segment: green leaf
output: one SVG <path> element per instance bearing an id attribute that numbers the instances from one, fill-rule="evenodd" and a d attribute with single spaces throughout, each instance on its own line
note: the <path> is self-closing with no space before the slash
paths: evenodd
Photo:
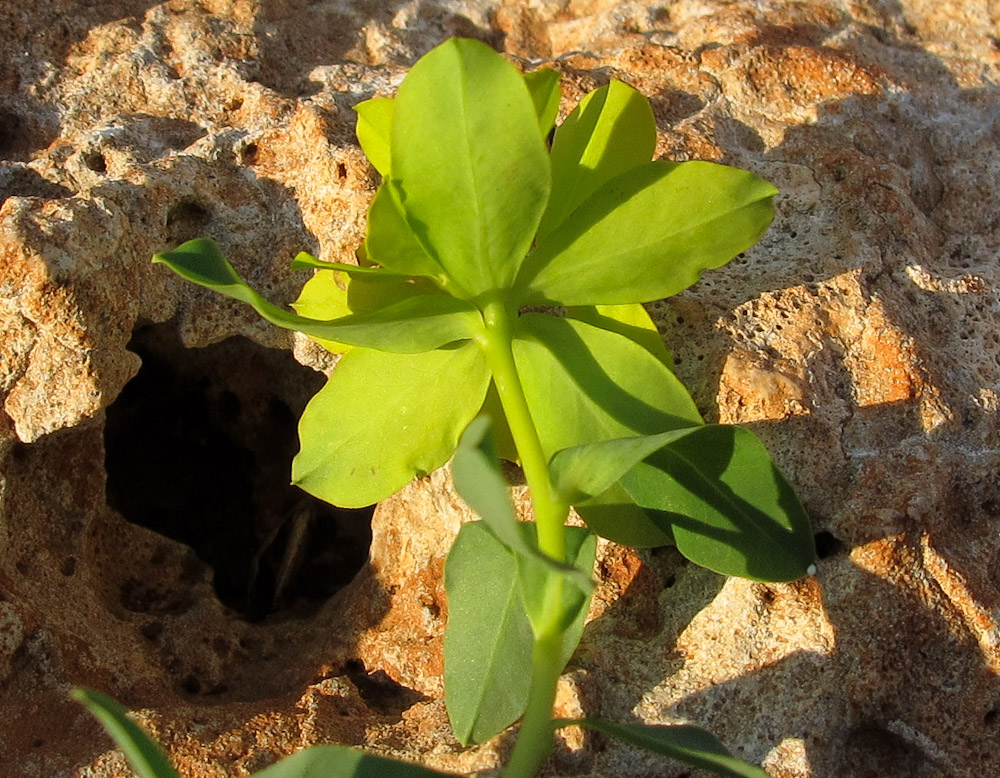
<path id="1" fill-rule="evenodd" d="M 520 464 L 520 458 L 496 388 L 495 383 L 491 382 L 481 413 L 490 417 L 493 422 L 491 435 L 496 453 L 499 458 L 510 462 Z"/>
<path id="2" fill-rule="evenodd" d="M 620 484 L 615 484 L 599 495 L 575 506 L 577 511 L 592 531 L 605 538 L 624 546 L 635 548 L 650 548 L 674 544 L 669 521 L 658 515 L 658 512 L 645 509 L 635 503 Z"/>
<path id="3" fill-rule="evenodd" d="M 772 197 L 778 192 L 772 185 L 749 172 L 706 162 L 673 163 L 660 161 L 633 168 L 606 183 L 568 217 L 559 227 L 541 240 L 523 267 L 517 283 L 520 305 L 556 304 L 569 305 L 617 304 L 654 301 L 675 294 L 696 282 L 704 269 L 719 267 L 754 244 L 770 223 L 773 214 Z"/>
<path id="4" fill-rule="evenodd" d="M 356 128 L 356 133 L 362 149 L 375 169 L 384 177 L 388 177 L 390 173 L 390 141 L 394 110 L 394 99 L 385 97 L 370 99 L 357 104 L 354 109 L 358 116 Z"/>
<path id="5" fill-rule="evenodd" d="M 514 556 L 481 521 L 462 526 L 446 561 L 445 582 L 448 599 L 448 618 L 444 642 L 445 664 L 445 702 L 455 735 L 463 745 L 487 740 L 517 720 L 524 712 L 528 699 L 532 661 L 533 635 L 518 588 Z"/>
<path id="6" fill-rule="evenodd" d="M 522 377 L 529 406 L 547 457 L 560 449 L 639 434 L 653 434 L 703 423 L 686 389 L 660 359 L 626 336 L 572 319 L 561 319 L 536 313 L 521 316 L 513 346 L 517 368 Z M 592 500 L 575 506 L 590 528 L 604 537 L 638 547 L 659 546 L 670 542 L 669 529 L 663 530 L 616 485 Z"/>
<path id="7" fill-rule="evenodd" d="M 630 304 L 585 306 L 567 308 L 567 316 L 586 323 L 621 334 L 639 344 L 656 357 L 669 369 L 673 369 L 673 359 L 663 341 L 655 324 L 649 314 L 641 303 Z"/>
<path id="8" fill-rule="evenodd" d="M 412 478 L 426 474 L 443 465 L 453 454 L 460 435 L 481 407 L 491 376 L 479 349 L 470 343 L 458 348 L 436 350 L 417 355 L 397 354 L 354 348 L 342 358 L 324 388 L 311 399 L 299 422 L 300 451 L 293 461 L 292 480 L 309 493 L 340 507 L 361 507 L 375 503 L 406 485 Z"/>
<path id="9" fill-rule="evenodd" d="M 322 320 L 336 319 L 349 315 L 351 310 L 348 304 L 348 293 L 350 278 L 344 274 L 332 271 L 315 273 L 303 286 L 298 297 L 291 305 L 298 315 L 308 318 Z M 341 354 L 350 349 L 350 345 L 327 339 L 311 338 L 332 353 Z"/>
<path id="10" fill-rule="evenodd" d="M 369 209 L 367 235 L 364 245 L 367 259 L 393 271 L 408 274 L 441 278 L 444 274 L 442 267 L 429 255 L 413 231 L 400 204 L 398 192 L 391 179 L 387 179 L 380 186 Z"/>
<path id="11" fill-rule="evenodd" d="M 319 321 L 290 313 L 268 302 L 244 282 L 221 253 L 215 243 L 208 239 L 197 239 L 183 244 L 173 251 L 156 255 L 153 261 L 165 264 L 183 278 L 251 305 L 263 318 L 280 327 L 301 332 L 316 338 L 400 353 L 421 353 L 455 341 L 471 338 L 482 328 L 481 318 L 476 308 L 469 303 L 443 295 L 425 295 L 409 298 L 383 308 L 328 321 Z"/>
<path id="12" fill-rule="evenodd" d="M 703 428 L 702 426 L 693 426 L 686 429 L 677 429 L 655 435 L 626 437 L 576 446 L 558 451 L 550 460 L 550 469 L 554 487 L 567 503 L 571 504 L 590 499 L 604 492 L 621 479 L 628 471 L 664 446 Z"/>
<path id="13" fill-rule="evenodd" d="M 421 280 L 427 281 L 425 277 L 406 273 L 400 273 L 379 267 L 365 266 L 334 262 L 321 261 L 306 252 L 301 252 L 290 262 L 290 269 L 306 269 L 333 270 L 342 272 L 353 278 L 360 277 L 375 283 L 414 283 Z"/>
<path id="14" fill-rule="evenodd" d="M 539 551 L 532 555 L 517 555 L 516 559 L 520 588 L 524 606 L 536 637 L 552 634 L 556 631 L 563 632 L 563 663 L 568 662 L 581 638 L 593 589 L 593 572 L 596 555 L 596 536 L 586 528 L 566 527 L 567 555 L 570 571 L 555 567 Z M 563 578 L 561 609 L 555 621 L 550 623 L 546 597 L 552 577 Z M 537 528 L 535 524 L 521 523 L 520 528 L 533 549 L 537 549 Z"/>
<path id="15" fill-rule="evenodd" d="M 530 93 L 537 117 L 540 130 L 543 138 L 547 138 L 553 127 L 557 118 L 561 95 L 559 85 L 561 75 L 558 71 L 548 68 L 544 68 L 527 73 L 523 77 Z"/>
<path id="16" fill-rule="evenodd" d="M 171 766 L 165 754 L 134 721 L 129 718 L 125 710 L 109 697 L 95 690 L 86 688 L 77 688 L 70 693 L 73 698 L 84 705 L 100 721 L 122 751 L 140 778 L 178 778 L 178 774 Z"/>
<path id="17" fill-rule="evenodd" d="M 518 319 L 513 348 L 516 364 L 524 385 L 526 397 L 546 455 L 550 458 L 558 449 L 640 434 L 654 434 L 701 424 L 700 415 L 684 386 L 664 364 L 640 345 L 617 333 L 595 327 L 579 321 L 540 314 L 525 314 Z"/>
<path id="18" fill-rule="evenodd" d="M 357 749 L 340 746 L 322 745 L 305 749 L 265 769 L 253 774 L 253 778 L 438 778 L 451 775 L 415 765 L 369 754 Z"/>
<path id="19" fill-rule="evenodd" d="M 637 504 L 668 513 L 677 547 L 686 558 L 715 572 L 766 581 L 792 581 L 806 575 L 816 556 L 810 522 L 790 485 L 777 470 L 763 444 L 749 430 L 728 426 L 705 426 L 668 445 L 627 473 L 620 482 Z"/>
<path id="20" fill-rule="evenodd" d="M 571 560 L 568 564 L 557 562 L 538 550 L 534 534 L 534 526 L 518 521 L 490 432 L 493 420 L 486 416 L 480 416 L 467 427 L 460 440 L 452 462 L 452 477 L 456 490 L 466 503 L 479 515 L 501 543 L 516 555 L 524 558 L 554 574 L 565 575 L 578 590 L 587 596 L 593 591 L 592 565 L 581 573 Z"/>
<path id="21" fill-rule="evenodd" d="M 664 446 L 702 427 L 691 427 L 648 436 L 622 438 L 563 449 L 552 457 L 550 464 L 554 486 L 567 502 L 575 505 L 591 529 L 598 534 L 630 547 L 655 547 L 674 543 L 668 518 L 636 505 L 618 482 L 634 466 Z"/>
<path id="22" fill-rule="evenodd" d="M 503 475 L 490 432 L 493 420 L 487 416 L 480 416 L 472 421 L 462 434 L 451 465 L 453 482 L 456 490 L 473 511 L 478 514 L 501 542 L 510 549 L 527 550 L 510 496 L 508 485 Z"/>
<path id="23" fill-rule="evenodd" d="M 397 94 L 392 134 L 392 174 L 407 220 L 425 250 L 470 297 L 510 286 L 531 244 L 548 197 L 550 185 L 549 160 L 529 91 L 519 72 L 502 57 L 478 41 L 451 38 L 420 59 L 402 83 Z"/>
<path id="24" fill-rule="evenodd" d="M 315 268 L 326 272 L 315 273 L 304 285 L 298 298 L 290 305 L 298 315 L 315 320 L 331 320 L 362 312 L 385 307 L 420 294 L 438 294 L 441 290 L 428 278 L 394 273 L 388 270 L 319 261 L 305 252 L 301 252 L 292 262 L 292 268 Z M 351 346 L 323 338 L 311 338 L 333 353 L 345 353 Z"/>
<path id="25" fill-rule="evenodd" d="M 588 718 L 579 720 L 558 720 L 553 723 L 558 727 L 577 725 L 599 732 L 646 751 L 663 755 L 701 769 L 729 778 L 770 778 L 766 772 L 732 756 L 714 735 L 700 728 L 688 725 L 663 726 L 635 724 L 621 724 L 597 718 Z"/>
<path id="26" fill-rule="evenodd" d="M 553 187 L 549 203 L 538 230 L 539 240 L 563 223 L 566 217 L 606 182 L 626 171 L 649 162 L 656 147 L 656 123 L 648 100 L 638 91 L 618 80 L 612 80 L 609 84 L 588 94 L 556 131 L 551 150 Z"/>

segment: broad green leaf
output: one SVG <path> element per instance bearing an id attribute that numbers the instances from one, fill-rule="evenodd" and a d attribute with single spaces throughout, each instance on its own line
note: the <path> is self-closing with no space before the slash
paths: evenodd
<path id="1" fill-rule="evenodd" d="M 384 97 L 370 99 L 353 106 L 358 116 L 356 128 L 356 133 L 362 149 L 375 169 L 385 178 L 390 175 L 390 141 L 394 110 L 394 99 Z"/>
<path id="2" fill-rule="evenodd" d="M 140 778 L 178 778 L 178 774 L 171 766 L 165 754 L 136 723 L 129 718 L 125 710 L 109 697 L 92 689 L 78 688 L 70 692 L 73 698 L 84 705 L 98 719 L 125 754 L 130 764 Z"/>
<path id="3" fill-rule="evenodd" d="M 521 376 L 528 404 L 546 454 L 549 458 L 559 449 L 639 434 L 654 434 L 701 424 L 701 418 L 687 391 L 673 373 L 643 347 L 626 337 L 573 319 L 563 319 L 542 314 L 526 314 L 519 317 L 513 347 L 516 365 Z"/>
<path id="4" fill-rule="evenodd" d="M 539 127 L 543 138 L 547 138 L 553 127 L 558 114 L 561 95 L 559 85 L 561 75 L 558 71 L 548 68 L 544 68 L 524 74 L 523 78 L 529 90 L 538 120 Z"/>
<path id="5" fill-rule="evenodd" d="M 452 775 L 415 765 L 370 754 L 358 749 L 341 746 L 322 745 L 308 748 L 254 774 L 252 778 L 439 778 Z"/>
<path id="6" fill-rule="evenodd" d="M 674 544 L 668 519 L 635 504 L 618 481 L 636 464 L 664 446 L 700 427 L 691 427 L 649 436 L 622 438 L 563 449 L 553 456 L 550 465 L 554 485 L 568 502 L 575 505 L 591 530 L 622 545 L 638 548 Z"/>
<path id="7" fill-rule="evenodd" d="M 570 306 L 646 302 L 671 296 L 695 283 L 703 270 L 719 267 L 754 244 L 770 223 L 773 214 L 772 197 L 778 192 L 772 185 L 749 172 L 707 162 L 674 163 L 661 161 L 634 168 L 607 182 L 570 215 L 558 228 L 542 239 L 524 265 L 517 284 L 520 305 L 559 304 Z"/>
<path id="8" fill-rule="evenodd" d="M 584 627 L 593 586 L 593 572 L 596 555 L 596 536 L 588 530 L 577 527 L 566 527 L 567 560 L 576 576 L 543 562 L 545 558 L 538 551 L 533 555 L 517 555 L 516 560 L 520 587 L 524 606 L 536 638 L 559 631 L 563 633 L 563 662 L 568 662 L 580 640 Z M 560 612 L 554 619 L 547 611 L 546 593 L 552 578 L 562 578 L 562 599 Z M 519 525 L 526 540 L 537 550 L 537 527 L 534 523 Z M 580 586 L 581 577 L 587 585 Z"/>
<path id="9" fill-rule="evenodd" d="M 620 481 L 630 496 L 640 505 L 670 514 L 669 519 L 678 550 L 688 559 L 715 572 L 766 581 L 789 581 L 804 577 L 815 558 L 814 542 L 809 520 L 790 485 L 777 470 L 763 444 L 749 430 L 728 426 L 705 426 L 672 443 L 630 470 Z"/>
<path id="10" fill-rule="evenodd" d="M 368 260 L 393 271 L 420 276 L 441 277 L 445 272 L 438 263 L 430 257 L 410 226 L 399 202 L 398 193 L 391 180 L 387 179 L 379 187 L 368 213 L 367 237 L 364 246 L 365 255 Z"/>
<path id="11" fill-rule="evenodd" d="M 631 548 L 651 548 L 674 544 L 669 522 L 653 511 L 637 506 L 619 482 L 592 499 L 577 504 L 575 508 L 591 530 L 602 537 Z"/>
<path id="12" fill-rule="evenodd" d="M 677 429 L 654 435 L 626 437 L 585 444 L 558 451 L 550 460 L 550 471 L 554 486 L 564 499 L 571 504 L 590 499 L 604 492 L 616 483 L 632 468 L 663 447 L 704 427 L 693 426 L 685 429 Z"/>
<path id="13" fill-rule="evenodd" d="M 312 398 L 300 419 L 299 430 L 301 449 L 293 461 L 292 479 L 299 487 L 323 500 L 342 507 L 361 507 L 373 504 L 406 485 L 412 478 L 429 473 L 444 464 L 452 455 L 461 434 L 482 405 L 491 376 L 479 349 L 470 343 L 457 348 L 441 349 L 414 355 L 352 349 L 341 360 L 323 389 Z"/>
<path id="14" fill-rule="evenodd" d="M 553 231 L 582 203 L 601 186 L 618 175 L 650 161 L 656 146 L 656 123 L 648 100 L 639 92 L 620 81 L 612 80 L 609 84 L 588 94 L 555 132 L 551 152 L 553 186 L 549 204 L 538 230 L 539 239 Z"/>
<path id="15" fill-rule="evenodd" d="M 348 291 L 350 279 L 347 275 L 332 271 L 315 273 L 303 286 L 298 297 L 291 305 L 297 314 L 303 317 L 320 320 L 331 320 L 350 315 L 351 311 L 348 304 Z M 350 349 L 349 345 L 327 339 L 311 338 L 332 353 L 341 354 Z"/>
<path id="16" fill-rule="evenodd" d="M 689 725 L 668 726 L 635 724 L 622 724 L 597 718 L 588 718 L 579 720 L 558 720 L 554 722 L 556 728 L 573 725 L 581 726 L 607 735 L 640 749 L 665 756 L 728 778 L 770 778 L 766 772 L 732 756 L 714 735 L 700 728 Z"/>
<path id="17" fill-rule="evenodd" d="M 567 310 L 567 316 L 601 328 L 617 332 L 640 344 L 661 361 L 669 369 L 673 369 L 673 360 L 655 324 L 643 305 L 639 303 L 572 307 Z"/>
<path id="18" fill-rule="evenodd" d="M 481 329 L 481 317 L 472 304 L 444 295 L 425 295 L 409 298 L 389 306 L 329 321 L 319 321 L 290 313 L 268 302 L 243 281 L 210 239 L 197 239 L 183 244 L 173 251 L 156 255 L 153 261 L 165 264 L 185 279 L 251 305 L 263 318 L 280 327 L 301 332 L 316 338 L 400 353 L 420 353 L 456 341 L 470 338 Z"/>
<path id="19" fill-rule="evenodd" d="M 519 329 L 513 345 L 517 367 L 522 377 L 529 406 L 547 456 L 551 457 L 558 449 L 640 434 L 655 434 L 703 423 L 689 394 L 673 373 L 650 351 L 625 336 L 572 319 L 561 319 L 540 314 L 527 314 L 519 318 Z M 604 537 L 638 547 L 658 546 L 670 542 L 670 534 L 651 521 L 647 512 L 636 506 L 620 487 L 614 486 L 591 501 L 574 506 L 590 527 Z"/>
<path id="20" fill-rule="evenodd" d="M 517 720 L 524 713 L 529 693 L 533 644 L 532 630 L 518 589 L 516 563 L 513 555 L 481 521 L 462 526 L 447 558 L 445 568 L 445 584 L 448 597 L 448 618 L 444 640 L 445 670 L 444 674 L 446 706 L 455 735 L 463 745 L 487 740 Z"/>
<path id="21" fill-rule="evenodd" d="M 452 462 L 452 477 L 456 490 L 466 503 L 479 515 L 501 543 L 517 556 L 531 560 L 533 564 L 565 577 L 586 597 L 593 591 L 592 567 L 580 572 L 572 561 L 579 552 L 574 552 L 568 564 L 557 562 L 539 551 L 534 538 L 534 526 L 518 521 L 490 432 L 493 420 L 486 416 L 480 416 L 467 427 L 460 440 Z"/>
<path id="22" fill-rule="evenodd" d="M 550 191 L 549 160 L 530 93 L 520 73 L 501 56 L 483 44 L 474 40 L 450 39 L 420 59 L 401 84 L 395 102 L 391 150 L 392 175 L 407 220 L 424 249 L 444 268 L 450 278 L 471 297 L 510 286 L 531 244 Z"/>

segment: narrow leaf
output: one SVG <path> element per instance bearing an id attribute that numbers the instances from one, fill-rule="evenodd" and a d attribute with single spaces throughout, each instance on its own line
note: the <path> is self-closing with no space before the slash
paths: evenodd
<path id="1" fill-rule="evenodd" d="M 93 689 L 77 688 L 70 693 L 73 698 L 84 705 L 103 725 L 125 755 L 132 767 L 140 778 L 178 778 L 178 774 L 171 766 L 165 754 L 136 723 L 129 718 L 125 710 L 109 697 Z"/>
<path id="2" fill-rule="evenodd" d="M 518 281 L 521 305 L 551 304 L 582 305 L 646 302 L 670 296 L 694 284 L 704 269 L 719 267 L 754 244 L 773 219 L 772 198 L 778 191 L 770 184 L 749 172 L 706 162 L 673 163 L 660 161 L 634 168 L 606 183 L 543 240 L 525 263 Z"/>
<path id="3" fill-rule="evenodd" d="M 463 433 L 458 445 L 451 465 L 453 482 L 456 490 L 473 511 L 482 518 L 485 523 L 508 549 L 527 549 L 521 533 L 507 483 L 503 475 L 490 433 L 492 421 L 488 416 L 480 416 L 472 421 Z"/>
<path id="4" fill-rule="evenodd" d="M 448 556 L 445 568 L 445 584 L 448 597 L 448 619 L 445 636 L 445 702 L 455 735 L 463 745 L 487 740 L 517 720 L 524 713 L 529 693 L 533 637 L 518 588 L 516 564 L 512 554 L 481 521 L 462 526 Z"/>
<path id="5" fill-rule="evenodd" d="M 659 754 L 727 778 L 770 778 L 766 772 L 732 756 L 714 735 L 700 728 L 689 725 L 666 726 L 635 724 L 621 724 L 597 718 L 587 718 L 579 720 L 559 720 L 554 722 L 557 728 L 574 725 L 597 731 L 640 749 Z"/>
<path id="6" fill-rule="evenodd" d="M 366 349 L 352 349 L 341 360 L 323 389 L 312 398 L 299 421 L 300 450 L 293 462 L 291 479 L 307 492 L 341 507 L 361 507 L 373 504 L 401 488 L 414 477 L 424 475 L 443 465 L 452 455 L 461 434 L 482 405 L 491 376 L 479 349 L 470 343 L 458 348 L 441 349 L 415 355 L 385 353 Z"/>
<path id="7" fill-rule="evenodd" d="M 574 587 L 588 597 L 594 587 L 591 568 L 580 571 L 572 560 L 567 564 L 558 562 L 539 551 L 534 536 L 534 526 L 518 521 L 490 432 L 493 420 L 481 415 L 471 423 L 461 437 L 452 462 L 452 476 L 456 490 L 466 503 L 479 515 L 501 543 L 517 556 L 529 560 L 536 566 L 567 578 Z"/>
<path id="8" fill-rule="evenodd" d="M 551 150 L 553 184 L 551 197 L 538 231 L 539 239 L 553 231 L 582 203 L 606 182 L 626 171 L 649 162 L 656 146 L 656 123 L 648 100 L 638 91 L 618 80 L 612 80 L 609 84 L 588 94 L 556 131 Z"/>
<path id="9" fill-rule="evenodd" d="M 519 583 L 524 606 L 536 637 L 558 631 L 563 633 L 564 662 L 568 662 L 582 635 L 593 586 L 593 572 L 596 555 L 596 536 L 586 528 L 566 527 L 567 561 L 576 575 L 544 562 L 547 558 L 537 551 L 537 527 L 533 524 L 522 524 L 521 529 L 526 539 L 537 552 L 532 555 L 518 555 L 516 559 Z M 562 599 L 560 612 L 554 621 L 550 621 L 546 596 L 552 577 L 562 578 Z M 582 577 L 587 586 L 579 585 Z"/>
<path id="10" fill-rule="evenodd" d="M 392 134 L 392 178 L 400 194 L 399 201 L 420 244 L 470 297 L 510 286 L 531 244 L 548 197 L 550 184 L 549 161 L 530 93 L 520 73 L 502 57 L 481 42 L 451 38 L 417 61 L 397 93 Z"/>
<path id="11" fill-rule="evenodd" d="M 705 426 L 677 440 L 633 468 L 620 482 L 637 504 L 668 513 L 678 551 L 694 562 L 719 573 L 766 581 L 791 581 L 805 576 L 816 555 L 809 520 L 791 487 L 777 470 L 763 444 L 749 430 L 727 426 Z"/>
<path id="12" fill-rule="evenodd" d="M 481 329 L 481 319 L 475 307 L 463 301 L 443 295 L 426 295 L 407 299 L 386 307 L 329 321 L 318 321 L 287 312 L 265 300 L 242 279 L 223 256 L 214 242 L 208 239 L 197 239 L 183 244 L 173 251 L 156 255 L 153 261 L 165 264 L 185 279 L 251 305 L 263 318 L 280 327 L 301 332 L 313 337 L 342 343 L 403 353 L 419 353 L 459 340 L 470 338 Z"/>
<path id="13" fill-rule="evenodd" d="M 327 262 L 319 260 L 306 252 L 300 252 L 290 263 L 291 269 L 305 269 L 310 268 L 324 270 L 335 270 L 346 274 L 352 277 L 364 277 L 372 282 L 393 283 L 415 282 L 424 278 L 418 275 L 394 272 L 380 267 L 364 266 L 335 262 Z"/>
<path id="14" fill-rule="evenodd" d="M 572 504 L 595 497 L 610 488 L 637 464 L 665 446 L 701 428 L 692 426 L 655 435 L 627 437 L 576 446 L 558 451 L 550 460 L 550 469 L 555 487 L 567 502 Z"/>
<path id="15" fill-rule="evenodd" d="M 547 138 L 553 127 L 558 114 L 561 94 L 559 86 L 560 76 L 559 72 L 549 68 L 544 68 L 524 74 L 524 79 L 530 93 L 537 117 L 540 130 L 543 138 Z"/>
<path id="16" fill-rule="evenodd" d="M 366 753 L 358 749 L 341 746 L 323 745 L 305 749 L 265 769 L 253 774 L 253 778 L 439 778 L 450 775 L 419 766 Z"/>
<path id="17" fill-rule="evenodd" d="M 394 100 L 390 98 L 374 98 L 357 104 L 353 107 L 358 116 L 356 128 L 356 133 L 362 149 L 375 169 L 384 177 L 388 177 L 390 173 L 390 141 L 394 110 Z"/>
<path id="18" fill-rule="evenodd" d="M 513 463 L 520 464 L 519 454 L 496 388 L 495 383 L 491 382 L 481 413 L 490 417 L 494 423 L 491 429 L 491 435 L 496 453 L 499 458 Z"/>

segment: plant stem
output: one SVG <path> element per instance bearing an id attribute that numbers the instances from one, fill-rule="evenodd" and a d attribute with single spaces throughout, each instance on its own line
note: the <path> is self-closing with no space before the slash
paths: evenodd
<path id="1" fill-rule="evenodd" d="M 565 523 L 570 507 L 557 494 L 551 481 L 547 457 L 530 411 L 513 355 L 512 314 L 500 300 L 488 302 L 482 307 L 485 331 L 480 344 L 486 356 L 521 462 L 530 491 L 535 515 L 539 550 L 560 562 L 567 562 L 567 547 Z M 563 651 L 564 631 L 560 626 L 563 604 L 563 577 L 549 576 L 544 594 L 544 617 L 535 629 L 529 699 L 512 756 L 504 774 L 505 778 L 532 778 L 551 751 L 553 738 L 552 713 L 558 680 L 564 665 Z"/>
<path id="2" fill-rule="evenodd" d="M 563 668 L 562 646 L 563 638 L 562 632 L 545 637 L 536 638 L 533 651 L 532 673 L 528 704 L 519 729 L 517 741 L 510 760 L 504 772 L 504 778 L 532 778 L 536 773 L 551 751 L 553 738 L 552 713 L 558 681 Z"/>
<path id="3" fill-rule="evenodd" d="M 511 316 L 502 302 L 487 302 L 483 308 L 485 332 L 480 343 L 488 362 L 521 462 L 531 494 L 537 526 L 539 550 L 560 562 L 566 562 L 566 544 L 565 521 L 568 515 L 568 505 L 557 496 L 550 478 L 547 458 L 530 412 L 513 356 L 512 345 L 513 338 Z"/>

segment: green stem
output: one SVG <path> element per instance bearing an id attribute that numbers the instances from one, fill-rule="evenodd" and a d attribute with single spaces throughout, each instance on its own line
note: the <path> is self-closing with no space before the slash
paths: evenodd
<path id="1" fill-rule="evenodd" d="M 480 343 L 489 364 L 502 406 L 516 446 L 530 491 L 535 515 L 539 550 L 560 562 L 567 562 L 567 543 L 565 525 L 569 510 L 569 505 L 558 496 L 551 481 L 547 458 L 530 411 L 513 355 L 512 315 L 502 301 L 490 301 L 483 306 L 484 332 Z M 552 713 L 558 680 L 562 672 L 564 632 L 560 627 L 564 579 L 560 576 L 551 576 L 546 584 L 544 613 L 546 617 L 537 625 L 533 650 L 531 683 L 528 701 L 515 748 L 504 774 L 505 778 L 532 778 L 551 751 L 553 738 Z"/>
<path id="2" fill-rule="evenodd" d="M 550 478 L 547 458 L 530 412 L 513 356 L 512 345 L 513 337 L 511 317 L 502 302 L 487 302 L 483 308 L 485 331 L 480 343 L 488 362 L 522 465 L 534 508 L 540 550 L 560 562 L 566 562 L 566 543 L 565 522 L 568 515 L 568 505 L 557 496 Z"/>
<path id="3" fill-rule="evenodd" d="M 532 673 L 528 704 L 519 729 L 517 741 L 510 760 L 504 772 L 504 778 L 532 778 L 548 756 L 552 748 L 553 737 L 552 714 L 558 680 L 563 669 L 562 648 L 562 632 L 548 637 L 536 638 L 533 652 Z"/>

